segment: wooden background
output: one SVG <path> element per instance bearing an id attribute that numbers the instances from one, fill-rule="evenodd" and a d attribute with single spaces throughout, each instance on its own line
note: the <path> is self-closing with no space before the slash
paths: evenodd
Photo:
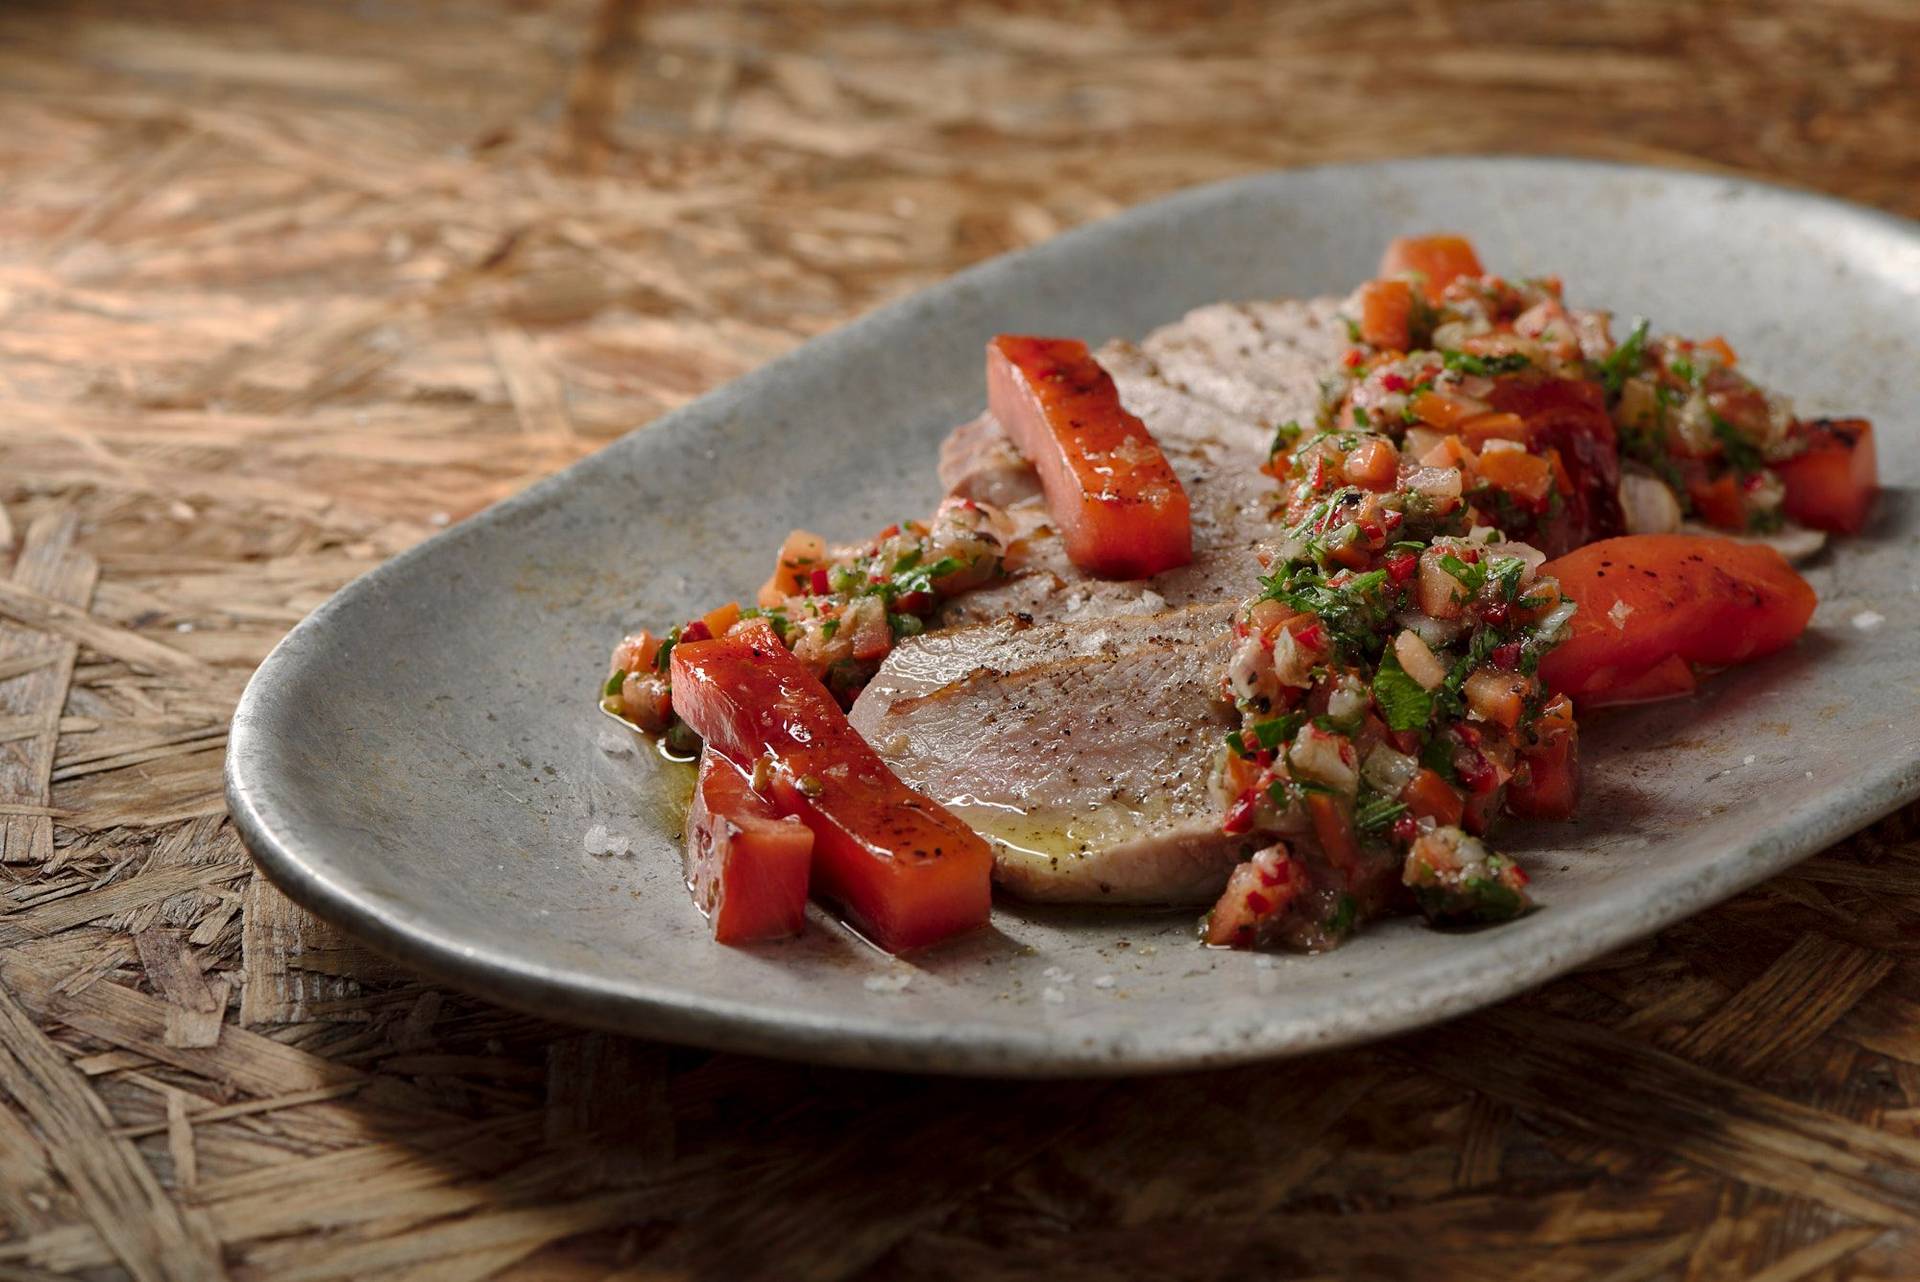
<path id="1" fill-rule="evenodd" d="M 1908 811 L 1727 905 L 1520 1002 L 1373 1049 L 1206 1076 L 1091 1084 L 991 1085 L 809 1069 L 576 1033 L 423 985 L 316 924 L 253 875 L 222 813 L 219 774 L 226 718 L 246 675 L 284 629 L 350 577 L 592 448 L 856 313 L 996 253 L 1194 181 L 1309 161 L 1476 149 L 1566 152 L 1754 172 L 1920 215 L 1920 6 L 1908 0 L 1704 4 L 1312 1 L 1293 5 L 852 1 L 836 5 L 19 3 L 0 11 L 0 1079 L 0 1276 L 170 1279 L 1128 1278 L 1895 1279 L 1920 1268 L 1920 812 Z"/>

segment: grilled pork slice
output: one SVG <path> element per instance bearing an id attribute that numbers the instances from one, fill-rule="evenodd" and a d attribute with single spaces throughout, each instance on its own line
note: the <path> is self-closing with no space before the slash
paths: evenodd
<path id="1" fill-rule="evenodd" d="M 1214 757 L 1230 725 L 1229 708 L 1215 698 L 1231 647 L 1231 604 L 1218 603 L 1159 613 L 1026 626 L 1013 619 L 927 634 L 898 644 L 852 709 L 851 720 L 906 784 L 935 797 L 994 844 L 997 881 L 1022 898 L 1075 902 L 1198 903 L 1216 897 L 1236 860 L 1241 839 L 1224 836 L 1208 784 Z"/>

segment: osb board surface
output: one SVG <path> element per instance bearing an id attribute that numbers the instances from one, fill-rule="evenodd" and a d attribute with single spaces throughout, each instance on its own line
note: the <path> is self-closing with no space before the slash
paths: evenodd
<path id="1" fill-rule="evenodd" d="M 792 1067 L 575 1033 L 425 986 L 317 925 L 249 873 L 218 796 L 225 721 L 247 673 L 285 628 L 352 575 L 626 430 L 864 309 L 986 256 L 1185 184 L 1278 165 L 1446 150 L 1554 151 L 1741 169 L 1920 214 L 1920 15 L 1903 0 L 1751 5 L 1426 3 L 939 5 L 877 0 L 837 6 L 13 4 L 0 13 L 0 947 L 0 1275 L 160 1279 L 803 1278 L 1898 1278 L 1920 1264 L 1920 811 L 1897 816 L 1717 911 L 1500 1010 L 1365 1051 L 1199 1077 L 1094 1084 L 979 1085 Z"/>

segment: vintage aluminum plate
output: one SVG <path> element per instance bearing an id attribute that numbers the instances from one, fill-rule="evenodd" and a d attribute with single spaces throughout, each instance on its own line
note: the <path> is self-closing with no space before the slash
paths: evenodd
<path id="1" fill-rule="evenodd" d="M 1920 793 L 1920 562 L 1910 484 L 1920 463 L 1913 395 L 1920 362 L 1920 229 L 1821 197 L 1723 178 L 1562 160 L 1462 158 L 1279 172 L 1189 191 L 973 270 L 802 348 L 362 577 L 294 629 L 253 678 L 233 723 L 227 778 L 232 812 L 262 868 L 294 899 L 401 960 L 504 1005 L 635 1034 L 821 1061 L 962 1073 L 1032 1075 L 1141 1071 L 1229 1063 L 1375 1038 L 1501 999 L 1738 891 Z M 1697 700 L 1587 720 L 1588 799 L 1578 824 L 1511 833 L 1505 841 L 1535 873 L 1543 911 L 1506 927 L 1453 936 L 1398 920 L 1330 956 L 1265 958 L 1200 949 L 1189 913 L 1086 914 L 1000 904 L 992 932 L 905 963 L 881 956 L 821 917 L 803 941 L 742 951 L 710 945 L 684 891 L 677 847 L 686 773 L 647 752 L 610 756 L 593 699 L 609 645 L 628 625 L 668 622 L 752 589 L 789 526 L 852 538 L 933 503 L 938 439 L 983 403 L 981 345 L 997 330 L 1133 337 L 1213 299 L 1343 292 L 1366 275 L 1391 234 L 1438 228 L 1466 230 L 1502 272 L 1561 271 L 1577 297 L 1685 334 L 1725 333 L 1760 378 L 1793 392 L 1805 412 L 1871 415 L 1889 491 L 1867 536 L 1827 554 L 1810 571 L 1823 605 L 1798 650 L 1716 681 Z M 591 857 L 582 836 L 595 823 L 632 838 L 630 857 Z"/>

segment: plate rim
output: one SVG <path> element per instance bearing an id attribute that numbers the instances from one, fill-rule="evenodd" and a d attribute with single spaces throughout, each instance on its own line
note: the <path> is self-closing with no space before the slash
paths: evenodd
<path id="1" fill-rule="evenodd" d="M 769 1021 L 758 1006 L 634 980 L 623 983 L 537 963 L 448 936 L 414 912 L 395 911 L 330 877 L 301 854 L 302 840 L 277 826 L 267 763 L 277 686 L 331 617 L 423 558 L 506 519 L 530 514 L 564 495 L 575 472 L 642 431 L 657 434 L 747 396 L 794 365 L 831 359 L 835 349 L 941 303 L 938 296 L 993 280 L 1049 246 L 1179 212 L 1178 208 L 1314 174 L 1398 175 L 1458 166 L 1527 172 L 1559 167 L 1698 184 L 1702 190 L 1763 192 L 1871 225 L 1920 244 L 1920 222 L 1811 189 L 1714 169 L 1672 168 L 1577 156 L 1462 153 L 1264 170 L 1180 189 L 1032 246 L 996 256 L 867 312 L 675 410 L 633 428 L 604 447 L 352 579 L 291 629 L 250 675 L 233 715 L 222 773 L 228 812 L 260 872 L 297 904 L 401 963 L 450 986 L 524 1013 L 639 1036 L 826 1064 L 984 1077 L 1076 1077 L 1198 1071 L 1380 1040 L 1505 1000 L 1732 896 L 1920 796 L 1920 760 L 1892 761 L 1852 777 L 1812 819 L 1798 815 L 1712 861 L 1649 910 L 1576 934 L 1558 926 L 1582 915 L 1576 904 L 1555 905 L 1556 939 L 1494 977 L 1469 967 L 1424 979 L 1417 1000 L 1365 1007 L 1358 1016 L 1276 1019 L 1251 1035 L 1189 1037 L 1200 1046 L 1149 1038 L 1125 1047 L 1110 1036 L 1077 1037 L 1050 1029 L 919 1021 L 863 1010 L 821 1014 L 790 1010 Z M 1526 920 L 1502 929 L 1524 935 Z"/>

